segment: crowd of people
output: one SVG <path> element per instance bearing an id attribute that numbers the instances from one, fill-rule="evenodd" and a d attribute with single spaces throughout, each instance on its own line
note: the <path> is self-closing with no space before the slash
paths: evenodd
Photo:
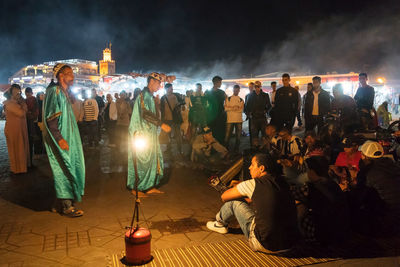
<path id="1" fill-rule="evenodd" d="M 282 87 L 277 88 L 277 82 L 271 82 L 271 93 L 264 92 L 260 80 L 248 84 L 249 91 L 244 100 L 239 96 L 241 88 L 236 84 L 230 97 L 221 88 L 223 79 L 217 75 L 212 79 L 213 87 L 205 92 L 199 82 L 195 90 L 187 90 L 185 95 L 174 92 L 173 80 L 159 73 L 149 74 L 145 89 L 136 89 L 133 94 L 122 91 L 118 94 L 100 97 L 94 88 L 89 96 L 83 95 L 83 101 L 77 98 L 70 90 L 74 80 L 73 70 L 66 64 L 56 64 L 54 71 L 57 82 L 50 84 L 45 93 L 39 93 L 34 98 L 31 88 L 26 88 L 24 100 L 19 85 L 13 84 L 8 92 L 9 99 L 5 102 L 6 122 L 5 132 L 9 154 L 11 173 L 27 173 L 35 154 L 47 154 L 54 176 L 57 199 L 54 210 L 69 217 L 83 216 L 83 211 L 76 209 L 74 203 L 81 200 L 84 193 L 85 169 L 83 148 L 94 149 L 102 144 L 128 155 L 127 187 L 133 191 L 137 188 L 141 196 L 162 192 L 159 188 L 163 175 L 165 153 L 177 161 L 186 160 L 206 165 L 227 162 L 237 154 L 252 159 L 243 167 L 250 180 L 231 182 L 231 187 L 220 196 L 224 204 L 216 216 L 216 221 L 207 222 L 208 229 L 221 233 L 228 233 L 228 222 L 235 216 L 254 250 L 275 253 L 291 249 L 301 235 L 306 240 L 328 243 L 344 240 L 349 230 L 371 233 L 383 228 L 395 230 L 399 212 L 400 169 L 392 159 L 387 157 L 380 143 L 363 139 L 358 133 L 376 128 L 379 124 L 386 127 L 390 121 L 387 102 L 378 107 L 378 120 L 374 120 L 374 88 L 368 85 L 366 72 L 359 75 L 360 86 L 353 98 L 344 94 L 342 84 L 336 84 L 332 90 L 332 95 L 321 87 L 321 78 L 316 75 L 308 85 L 306 93 L 302 97 L 298 89 L 291 86 L 289 73 L 282 74 Z M 129 144 L 146 135 L 148 148 L 139 152 Z M 249 147 L 240 144 L 246 134 L 241 125 L 248 120 L 249 130 Z M 296 119 L 300 130 L 304 122 L 306 132 L 295 135 L 293 130 Z M 154 96 L 164 81 L 166 93 L 161 98 Z M 189 144 L 189 154 L 183 150 L 183 144 Z M 166 144 L 166 151 L 162 151 L 160 144 Z M 341 231 L 331 231 L 337 227 Z"/>

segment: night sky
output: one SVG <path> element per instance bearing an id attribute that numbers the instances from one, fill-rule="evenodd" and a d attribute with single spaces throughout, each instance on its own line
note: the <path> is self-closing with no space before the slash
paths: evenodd
<path id="1" fill-rule="evenodd" d="M 0 5 L 0 83 L 6 83 L 8 77 L 25 65 L 41 63 L 45 61 L 74 58 L 98 61 L 107 43 L 112 41 L 113 55 L 118 73 L 155 70 L 170 73 L 174 72 L 193 77 L 207 77 L 218 74 L 227 77 L 247 76 L 273 72 L 312 73 L 360 71 L 385 72 L 386 76 L 396 76 L 400 65 L 400 22 L 398 1 L 320 1 L 303 1 L 267 0 L 258 2 L 248 1 L 185 1 L 179 2 L 163 0 L 157 1 L 41 1 L 3 0 Z"/>

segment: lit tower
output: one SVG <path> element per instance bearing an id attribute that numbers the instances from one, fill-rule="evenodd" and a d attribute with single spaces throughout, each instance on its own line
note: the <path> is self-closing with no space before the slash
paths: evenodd
<path id="1" fill-rule="evenodd" d="M 112 60 L 111 53 L 111 42 L 108 47 L 103 50 L 103 60 L 101 60 L 99 61 L 100 75 L 105 75 L 114 74 L 115 72 L 115 62 L 116 61 Z"/>

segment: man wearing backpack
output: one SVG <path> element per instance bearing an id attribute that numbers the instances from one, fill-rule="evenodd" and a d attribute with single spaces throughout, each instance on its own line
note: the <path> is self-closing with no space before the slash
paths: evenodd
<path id="1" fill-rule="evenodd" d="M 166 94 L 161 98 L 161 118 L 162 122 L 170 126 L 172 131 L 168 133 L 169 137 L 169 141 L 167 145 L 167 150 L 172 156 L 171 141 L 172 141 L 171 132 L 176 142 L 178 151 L 181 156 L 182 152 L 182 138 L 180 130 L 180 126 L 182 122 L 182 118 L 180 112 L 182 104 L 182 100 L 179 94 L 173 92 L 173 86 L 170 82 L 165 85 Z"/>

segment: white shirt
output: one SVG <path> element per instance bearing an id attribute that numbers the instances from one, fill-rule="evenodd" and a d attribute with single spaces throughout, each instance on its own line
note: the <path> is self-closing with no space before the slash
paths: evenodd
<path id="1" fill-rule="evenodd" d="M 320 90 L 317 94 L 315 91 L 313 91 L 314 99 L 312 113 L 312 115 L 317 116 L 319 115 L 319 111 L 318 98 L 321 91 Z"/>
<path id="2" fill-rule="evenodd" d="M 271 91 L 270 96 L 272 106 L 274 106 L 275 99 L 276 91 Z"/>
<path id="3" fill-rule="evenodd" d="M 227 123 L 241 123 L 243 122 L 242 115 L 244 107 L 244 101 L 238 96 L 233 95 L 225 100 L 225 110 L 227 113 Z"/>

